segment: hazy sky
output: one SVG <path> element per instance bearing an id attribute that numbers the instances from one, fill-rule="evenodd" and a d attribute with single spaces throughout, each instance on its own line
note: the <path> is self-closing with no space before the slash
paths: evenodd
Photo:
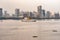
<path id="1" fill-rule="evenodd" d="M 12 14 L 16 7 L 17 8 L 18 8 L 25 11 L 37 11 L 37 6 L 42 5 L 43 7 L 43 9 L 47 10 L 45 11 L 49 10 L 54 12 L 55 10 L 56 12 L 60 11 L 60 0 L 0 0 L 0 6 L 2 9 L 3 7 L 5 11 L 6 9 L 9 13 L 12 12 Z"/>

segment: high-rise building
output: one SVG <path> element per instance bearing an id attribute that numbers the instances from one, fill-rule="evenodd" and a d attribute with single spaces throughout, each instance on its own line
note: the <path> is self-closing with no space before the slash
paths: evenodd
<path id="1" fill-rule="evenodd" d="M 51 17 L 51 12 L 49 11 L 47 11 L 46 17 L 49 18 Z"/>
<path id="2" fill-rule="evenodd" d="M 42 10 L 42 17 L 45 18 L 45 10 Z"/>
<path id="3" fill-rule="evenodd" d="M 34 16 L 33 12 L 29 12 L 29 17 L 33 18 Z"/>
<path id="4" fill-rule="evenodd" d="M 59 18 L 59 13 L 55 13 L 55 18 Z"/>
<path id="5" fill-rule="evenodd" d="M 34 18 L 37 18 L 38 16 L 38 12 L 34 11 L 33 12 Z"/>
<path id="6" fill-rule="evenodd" d="M 19 17 L 20 11 L 19 9 L 15 9 L 15 13 L 16 17 Z"/>
<path id="7" fill-rule="evenodd" d="M 7 14 L 7 11 L 4 11 L 4 14 Z"/>
<path id="8" fill-rule="evenodd" d="M 25 17 L 29 16 L 27 14 L 23 14 L 24 18 Z"/>
<path id="9" fill-rule="evenodd" d="M 29 12 L 24 12 L 23 15 L 24 17 L 28 17 L 29 16 Z"/>
<path id="10" fill-rule="evenodd" d="M 10 15 L 6 12 L 8 11 L 4 11 L 4 16 L 2 17 L 10 17 Z"/>
<path id="11" fill-rule="evenodd" d="M 38 9 L 38 13 L 41 13 L 42 9 L 42 6 L 38 6 L 37 9 Z"/>
<path id="12" fill-rule="evenodd" d="M 7 15 L 7 11 L 4 11 L 4 17 L 8 16 Z"/>
<path id="13" fill-rule="evenodd" d="M 42 10 L 42 6 L 38 6 L 37 9 L 38 9 L 39 17 L 40 18 L 44 17 L 43 16 Z"/>
<path id="14" fill-rule="evenodd" d="M 4 16 L 3 15 L 2 8 L 0 8 L 0 17 Z"/>

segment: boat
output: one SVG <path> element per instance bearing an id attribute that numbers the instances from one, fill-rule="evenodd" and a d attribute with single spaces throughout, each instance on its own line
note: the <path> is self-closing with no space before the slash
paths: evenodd
<path id="1" fill-rule="evenodd" d="M 33 38 L 37 38 L 39 36 L 32 36 Z"/>
<path id="2" fill-rule="evenodd" d="M 36 22 L 36 20 L 34 19 L 29 18 L 31 17 L 24 17 L 26 18 L 22 19 L 22 22 Z"/>
<path id="3" fill-rule="evenodd" d="M 52 30 L 53 32 L 57 32 L 57 30 Z"/>

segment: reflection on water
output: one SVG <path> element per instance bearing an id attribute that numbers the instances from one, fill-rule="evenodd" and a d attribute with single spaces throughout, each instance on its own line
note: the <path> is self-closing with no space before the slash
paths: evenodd
<path id="1" fill-rule="evenodd" d="M 19 20 L 0 20 L 0 40 L 60 40 L 60 20 L 56 21 L 58 20 L 39 20 L 36 22 L 22 22 Z"/>

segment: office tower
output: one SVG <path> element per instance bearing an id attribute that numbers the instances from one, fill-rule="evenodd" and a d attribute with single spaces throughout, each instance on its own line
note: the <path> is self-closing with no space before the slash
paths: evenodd
<path id="1" fill-rule="evenodd" d="M 47 18 L 51 18 L 51 12 L 49 11 L 47 11 L 47 15 L 46 13 Z"/>
<path id="2" fill-rule="evenodd" d="M 19 9 L 15 9 L 15 13 L 16 17 L 19 17 L 20 11 Z"/>
<path id="3" fill-rule="evenodd" d="M 45 18 L 45 10 L 42 10 L 42 17 Z"/>
<path id="4" fill-rule="evenodd" d="M 34 16 L 33 12 L 29 12 L 29 17 L 33 18 Z"/>
<path id="5" fill-rule="evenodd" d="M 55 18 L 59 18 L 59 13 L 55 13 Z"/>
<path id="6" fill-rule="evenodd" d="M 6 12 L 8 11 L 4 11 L 4 17 L 8 18 L 9 17 L 11 16 Z"/>
<path id="7" fill-rule="evenodd" d="M 25 17 L 29 16 L 27 14 L 23 14 L 24 18 Z"/>
<path id="8" fill-rule="evenodd" d="M 23 17 L 28 17 L 29 16 L 29 12 L 23 12 Z"/>
<path id="9" fill-rule="evenodd" d="M 16 15 L 14 14 L 12 14 L 12 17 L 16 17 Z"/>
<path id="10" fill-rule="evenodd" d="M 38 16 L 37 17 L 38 13 L 39 12 L 33 11 L 34 17 L 35 18 L 39 17 Z"/>
<path id="11" fill-rule="evenodd" d="M 37 9 L 39 10 L 37 10 L 39 14 L 39 17 L 42 18 L 42 6 L 38 6 Z"/>
<path id="12" fill-rule="evenodd" d="M 7 15 L 7 11 L 4 11 L 4 17 L 8 16 Z"/>
<path id="13" fill-rule="evenodd" d="M 24 13 L 26 12 L 22 11 L 20 12 L 21 16 L 25 17 L 24 16 Z"/>
<path id="14" fill-rule="evenodd" d="M 4 14 L 7 14 L 7 11 L 4 11 Z"/>
<path id="15" fill-rule="evenodd" d="M 0 8 L 0 17 L 4 16 L 3 15 L 2 8 Z"/>

